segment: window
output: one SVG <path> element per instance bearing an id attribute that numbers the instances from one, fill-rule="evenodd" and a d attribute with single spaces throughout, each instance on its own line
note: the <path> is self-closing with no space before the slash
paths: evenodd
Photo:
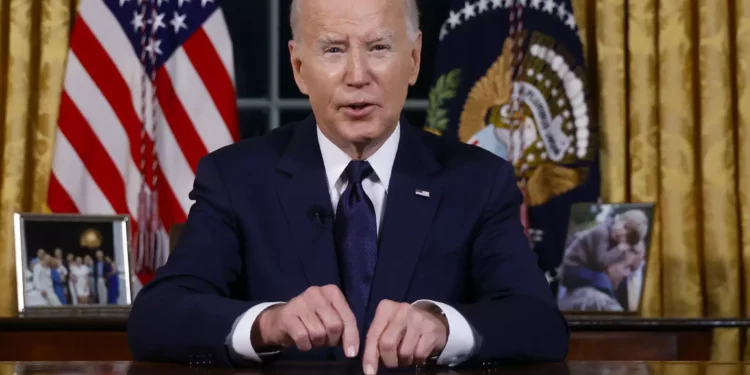
<path id="1" fill-rule="evenodd" d="M 298 90 L 294 81 L 289 61 L 287 42 L 291 37 L 289 21 L 289 11 L 291 0 L 223 0 L 222 6 L 234 47 L 235 69 L 241 137 L 245 138 L 263 135 L 269 130 L 306 117 L 310 112 L 309 102 Z M 424 123 L 428 92 L 432 79 L 432 64 L 434 60 L 440 27 L 449 11 L 450 0 L 419 0 L 421 29 L 423 33 L 423 46 L 421 71 L 417 84 L 410 89 L 403 113 L 412 125 L 422 127 Z"/>

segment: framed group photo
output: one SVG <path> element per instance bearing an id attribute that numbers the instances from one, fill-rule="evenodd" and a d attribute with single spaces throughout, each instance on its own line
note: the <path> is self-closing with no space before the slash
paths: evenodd
<path id="1" fill-rule="evenodd" d="M 100 216 L 94 215 L 16 213 L 14 219 L 18 311 L 20 316 L 60 316 L 127 311 L 132 303 L 131 264 L 129 257 L 129 220 L 127 215 Z"/>
<path id="2" fill-rule="evenodd" d="M 649 256 L 649 251 L 652 235 L 655 205 L 651 203 L 606 204 L 600 203 L 577 203 L 572 206 L 563 258 L 559 273 L 559 283 L 556 297 L 558 306 L 563 313 L 608 314 L 637 315 L 641 309 L 642 296 Z"/>

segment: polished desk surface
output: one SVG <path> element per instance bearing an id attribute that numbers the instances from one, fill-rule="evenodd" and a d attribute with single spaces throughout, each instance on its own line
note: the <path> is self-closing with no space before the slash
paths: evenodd
<path id="1" fill-rule="evenodd" d="M 692 330 L 720 328 L 750 328 L 750 318 L 696 318 L 643 318 L 632 316 L 614 316 L 600 315 L 596 316 L 574 315 L 569 315 L 565 316 L 572 331 L 627 330 L 639 330 L 643 331 L 660 330 Z M 103 314 L 60 316 L 62 315 L 23 317 L 0 317 L 0 332 L 5 331 L 101 331 L 124 332 L 127 326 L 127 314 L 117 314 L 111 315 Z M 76 310 L 70 310 L 74 313 L 82 313 Z"/>
<path id="2" fill-rule="evenodd" d="M 145 375 L 160 374 L 191 375 L 234 374 L 283 375 L 287 374 L 334 375 L 362 374 L 361 367 L 354 363 L 279 363 L 260 369 L 224 369 L 194 368 L 176 365 L 127 362 L 0 362 L 0 375 Z M 573 361 L 565 363 L 511 365 L 493 368 L 473 369 L 450 369 L 431 367 L 421 367 L 378 371 L 383 374 L 392 373 L 450 375 L 473 374 L 518 374 L 553 375 L 572 374 L 605 375 L 625 374 L 630 375 L 713 375 L 733 375 L 750 374 L 750 363 L 677 362 L 580 362 Z"/>

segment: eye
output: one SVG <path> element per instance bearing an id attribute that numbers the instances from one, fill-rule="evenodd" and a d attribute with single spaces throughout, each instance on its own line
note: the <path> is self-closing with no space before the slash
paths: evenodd
<path id="1" fill-rule="evenodd" d="M 330 47 L 325 50 L 325 53 L 339 53 L 341 52 L 341 48 L 337 47 Z"/>
<path id="2" fill-rule="evenodd" d="M 382 44 L 378 44 L 373 47 L 373 49 L 376 51 L 384 51 L 390 49 L 389 46 Z"/>

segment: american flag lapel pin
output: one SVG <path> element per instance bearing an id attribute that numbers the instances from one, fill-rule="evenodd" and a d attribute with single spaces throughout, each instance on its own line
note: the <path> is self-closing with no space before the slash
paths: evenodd
<path id="1" fill-rule="evenodd" d="M 425 190 L 417 189 L 416 188 L 415 194 L 419 196 L 426 197 L 424 198 L 429 198 L 430 196 L 430 192 Z"/>

